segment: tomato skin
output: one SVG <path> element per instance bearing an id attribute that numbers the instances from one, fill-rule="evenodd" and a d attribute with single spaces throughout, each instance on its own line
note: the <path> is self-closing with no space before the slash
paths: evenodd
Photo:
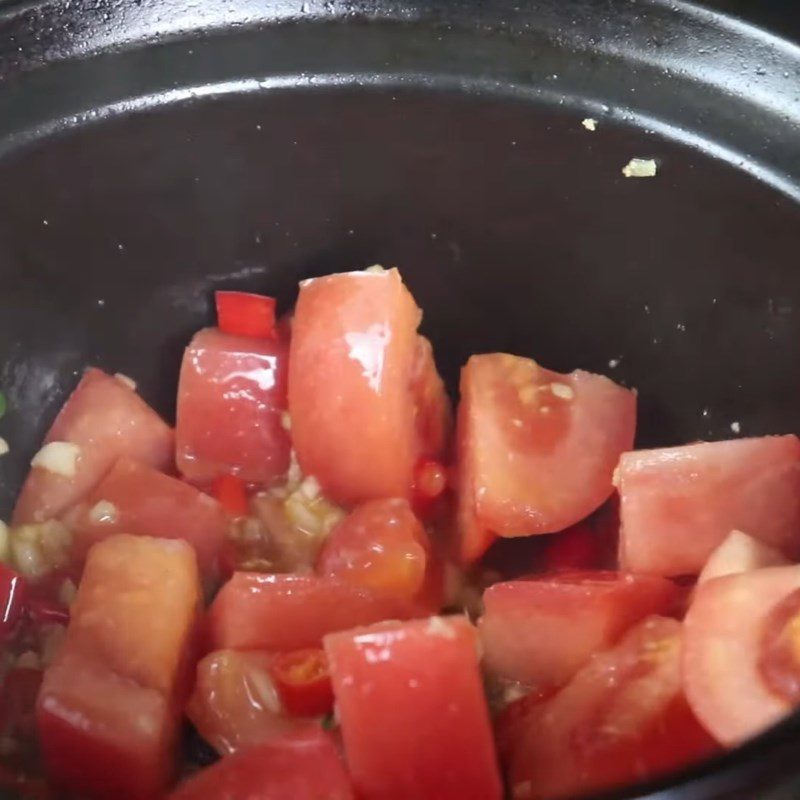
<path id="1" fill-rule="evenodd" d="M 427 559 L 430 544 L 424 528 L 413 512 L 407 500 L 400 499 L 370 501 L 360 505 L 334 528 L 322 549 L 317 564 L 317 571 L 322 575 L 338 578 L 369 589 L 411 599 L 421 590 L 425 578 Z"/>
<path id="2" fill-rule="evenodd" d="M 267 741 L 225 758 L 188 779 L 169 795 L 169 800 L 283 800 L 355 800 L 350 781 L 332 740 L 325 732 L 318 728 L 314 731 L 286 735 L 280 738 Z"/>
<path id="3" fill-rule="evenodd" d="M 197 679 L 185 711 L 203 739 L 222 755 L 228 755 L 290 732 L 313 728 L 316 724 L 306 720 L 295 720 L 284 716 L 280 695 L 270 672 L 275 655 L 261 651 L 240 652 L 231 650 L 217 650 L 205 656 L 197 665 Z"/>
<path id="4" fill-rule="evenodd" d="M 219 329 L 224 333 L 237 336 L 260 338 L 274 338 L 276 334 L 276 303 L 273 298 L 257 294 L 237 291 L 217 291 L 214 295 Z"/>
<path id="5" fill-rule="evenodd" d="M 714 754 L 719 749 L 693 716 L 681 691 L 681 623 L 671 619 L 651 616 L 629 631 L 615 648 L 598 654 L 574 676 L 569 684 L 547 701 L 532 705 L 522 734 L 509 758 L 510 783 L 513 796 L 541 800 L 576 797 L 657 776 Z"/>
<path id="6" fill-rule="evenodd" d="M 531 360 L 506 354 L 473 355 L 462 370 L 460 424 L 467 429 L 459 434 L 464 440 L 459 453 L 459 468 L 466 477 L 460 491 L 472 494 L 466 502 L 472 503 L 478 523 L 494 533 L 509 537 L 558 532 L 576 523 L 603 504 L 613 492 L 612 474 L 621 453 L 633 446 L 637 402 L 634 393 L 604 377 L 578 370 L 566 375 L 544 369 Z"/>
<path id="7" fill-rule="evenodd" d="M 794 706 L 768 685 L 763 672 L 764 638 L 771 612 L 788 596 L 800 588 L 800 565 L 766 568 L 715 578 L 698 587 L 685 620 L 685 642 L 683 668 L 687 699 L 698 718 L 712 735 L 725 746 L 735 746 L 765 730 L 791 712 Z"/>
<path id="8" fill-rule="evenodd" d="M 611 647 L 629 627 L 650 614 L 671 612 L 680 595 L 679 588 L 664 578 L 606 571 L 578 571 L 539 576 L 529 579 L 494 584 L 484 594 L 485 614 L 478 623 L 485 654 L 485 667 L 497 676 L 539 688 L 564 685 L 595 652 Z"/>
<path id="9" fill-rule="evenodd" d="M 177 404 L 176 447 L 178 469 L 188 480 L 206 486 L 222 475 L 233 474 L 247 483 L 266 484 L 285 473 L 289 465 L 290 438 L 282 423 L 282 416 L 287 407 L 287 377 L 288 343 L 284 338 L 255 339 L 229 335 L 209 327 L 196 333 L 185 351 L 180 373 Z"/>
<path id="10" fill-rule="evenodd" d="M 477 659 L 475 631 L 464 617 L 438 617 L 404 623 L 386 623 L 327 636 L 325 640 L 347 760 L 358 796 L 364 800 L 406 800 L 413 797 L 446 800 L 499 800 L 502 794 L 488 713 Z"/>
<path id="11" fill-rule="evenodd" d="M 81 380 L 60 411 L 44 440 L 44 444 L 57 441 L 70 442 L 81 447 L 74 477 L 64 477 L 40 467 L 32 467 L 18 498 L 12 520 L 15 525 L 46 520 L 59 516 L 77 502 L 98 483 L 119 457 L 126 456 L 163 471 L 172 465 L 174 457 L 174 437 L 171 428 L 128 386 L 120 380 L 91 367 L 84 374 Z"/>
<path id="12" fill-rule="evenodd" d="M 325 634 L 390 618 L 404 618 L 413 614 L 413 607 L 401 600 L 373 592 L 335 578 L 311 576 L 236 572 L 217 595 L 208 613 L 210 642 L 213 649 L 258 649 L 276 651 L 289 651 L 320 646 Z"/>
<path id="13" fill-rule="evenodd" d="M 621 505 L 620 565 L 633 571 L 669 576 L 698 574 L 713 551 L 733 529 L 744 530 L 792 558 L 800 554 L 800 439 L 791 435 L 703 443 L 678 447 L 625 453 L 620 460 L 618 477 Z"/>
<path id="14" fill-rule="evenodd" d="M 318 648 L 310 648 L 302 650 L 279 654 L 273 660 L 270 671 L 286 712 L 295 716 L 321 716 L 333 711 L 333 692 L 327 660 L 324 651 Z"/>
<path id="15" fill-rule="evenodd" d="M 302 471 L 317 478 L 326 496 L 345 507 L 372 499 L 410 496 L 414 465 L 419 455 L 439 456 L 441 431 L 446 423 L 434 424 L 438 412 L 433 407 L 448 407 L 443 387 L 416 333 L 421 314 L 395 268 L 381 273 L 355 272 L 324 276 L 302 282 L 294 316 L 289 369 L 289 407 L 292 423 L 292 437 Z M 422 436 L 432 436 L 434 440 L 423 447 Z M 430 433 L 421 433 L 418 423 Z"/>
<path id="16" fill-rule="evenodd" d="M 245 483 L 238 477 L 231 475 L 221 475 L 214 482 L 212 486 L 212 493 L 227 514 L 235 518 L 246 516 L 249 510 L 248 496 Z"/>
<path id="17" fill-rule="evenodd" d="M 117 534 L 92 547 L 74 603 L 66 638 L 45 675 L 37 703 L 37 724 L 47 772 L 61 787 L 90 797 L 151 798 L 164 791 L 172 775 L 180 714 L 193 649 L 201 592 L 195 553 L 186 543 Z"/>
<path id="18" fill-rule="evenodd" d="M 73 525 L 77 554 L 85 554 L 93 544 L 117 533 L 126 533 L 166 539 L 184 538 L 195 550 L 204 575 L 217 575 L 218 559 L 226 536 L 227 520 L 219 503 L 189 484 L 159 472 L 129 459 L 119 459 L 100 483 L 89 494 L 76 514 Z"/>

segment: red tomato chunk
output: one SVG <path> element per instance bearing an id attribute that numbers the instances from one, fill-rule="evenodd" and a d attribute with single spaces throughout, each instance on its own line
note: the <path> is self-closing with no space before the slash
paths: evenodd
<path id="1" fill-rule="evenodd" d="M 613 493 L 612 474 L 622 452 L 631 448 L 635 431 L 636 401 L 634 393 L 601 376 L 579 371 L 564 375 L 546 370 L 529 359 L 503 354 L 472 356 L 462 371 L 458 467 L 462 474 L 460 489 L 463 521 L 473 519 L 479 527 L 505 537 L 558 532 L 579 521 L 600 506 Z M 470 546 L 462 554 L 465 559 L 480 554 L 480 547 Z M 477 537 L 471 525 L 461 535 L 474 542 Z"/>
<path id="2" fill-rule="evenodd" d="M 270 338 L 276 336 L 276 303 L 273 298 L 257 294 L 234 291 L 219 291 L 214 294 L 219 328 L 224 333 L 243 337 Z"/>
<path id="3" fill-rule="evenodd" d="M 349 779 L 331 738 L 321 729 L 315 731 L 292 734 L 254 746 L 240 753 L 227 757 L 189 779 L 170 795 L 171 800 L 355 800 Z"/>
<path id="4" fill-rule="evenodd" d="M 209 626 L 212 648 L 217 649 L 259 649 L 277 651 L 288 651 L 320 646 L 326 634 L 386 619 L 404 618 L 413 613 L 408 603 L 337 579 L 311 576 L 237 572 L 220 590 L 209 611 Z"/>
<path id="5" fill-rule="evenodd" d="M 200 587 L 195 555 L 188 544 L 119 534 L 102 541 L 90 551 L 65 640 L 52 666 L 47 669 L 38 701 L 38 730 L 48 773 L 57 784 L 78 794 L 101 798 L 153 798 L 167 787 L 177 766 L 174 761 L 181 707 L 186 686 L 200 598 Z"/>
<path id="6" fill-rule="evenodd" d="M 78 551 L 86 552 L 91 545 L 115 533 L 127 533 L 167 539 L 183 539 L 194 547 L 203 573 L 207 575 L 216 575 L 218 557 L 226 536 L 227 520 L 218 502 L 186 483 L 128 459 L 120 459 L 106 476 L 88 496 L 75 516 L 74 527 Z"/>
<path id="7" fill-rule="evenodd" d="M 619 464 L 618 483 L 621 499 L 621 519 L 620 564 L 625 569 L 669 576 L 698 574 L 712 552 L 734 528 L 743 530 L 793 558 L 800 555 L 800 439 L 792 435 L 706 443 L 624 454 Z"/>
<path id="8" fill-rule="evenodd" d="M 780 694 L 766 679 L 762 661 L 769 640 L 765 639 L 771 614 L 783 600 L 800 588 L 800 565 L 767 568 L 711 579 L 699 587 L 685 620 L 684 680 L 688 699 L 701 722 L 723 745 L 734 746 L 761 732 L 791 712 L 796 704 Z M 796 663 L 796 674 L 800 681 L 800 663 Z"/>
<path id="9" fill-rule="evenodd" d="M 411 599 L 421 590 L 425 577 L 428 552 L 430 548 L 427 533 L 405 499 L 370 501 L 359 506 L 333 529 L 320 555 L 317 568 L 321 574 L 338 578 L 367 588 Z"/>
<path id="10" fill-rule="evenodd" d="M 75 446 L 74 475 L 62 474 L 42 466 L 32 468 L 18 498 L 13 517 L 14 524 L 42 521 L 59 516 L 77 502 L 99 482 L 119 457 L 129 457 L 160 470 L 168 470 L 174 458 L 174 440 L 172 431 L 144 401 L 123 381 L 95 369 L 88 369 L 57 417 L 44 440 L 44 444 L 63 442 Z"/>
<path id="11" fill-rule="evenodd" d="M 449 407 L 429 349 L 420 344 L 416 331 L 422 315 L 395 269 L 379 273 L 355 272 L 326 276 L 302 282 L 294 317 L 289 368 L 289 403 L 294 444 L 302 471 L 317 478 L 328 498 L 345 505 L 390 497 L 410 498 L 414 466 L 419 456 L 438 457 Z"/>
<path id="12" fill-rule="evenodd" d="M 365 800 L 407 800 L 411 798 L 437 798 L 441 800 L 496 800 L 502 795 L 488 713 L 479 669 L 474 628 L 462 617 L 437 617 L 406 623 L 385 623 L 367 628 L 330 635 L 325 640 L 347 759 L 358 795 Z"/>
<path id="13" fill-rule="evenodd" d="M 597 655 L 554 697 L 532 706 L 525 726 L 516 723 L 523 732 L 510 756 L 511 795 L 517 800 L 553 800 L 577 796 L 653 777 L 713 754 L 717 747 L 692 714 L 681 690 L 681 623 L 670 619 L 650 617 L 631 630 L 616 648 Z"/>
<path id="14" fill-rule="evenodd" d="M 194 483 L 209 484 L 221 475 L 233 474 L 245 481 L 264 484 L 285 473 L 289 464 L 290 440 L 281 418 L 287 407 L 286 390 L 288 346 L 284 339 L 253 339 L 230 335 L 215 329 L 204 329 L 196 334 L 186 350 L 181 369 L 178 393 L 176 434 L 177 462 L 180 472 Z"/>
<path id="15" fill-rule="evenodd" d="M 679 588 L 664 578 L 602 571 L 563 572 L 531 579 L 494 584 L 484 594 L 485 612 L 479 624 L 487 668 L 498 676 L 540 688 L 559 686 L 567 682 L 595 651 L 608 649 L 632 625 L 650 614 L 672 612 L 680 595 Z"/>

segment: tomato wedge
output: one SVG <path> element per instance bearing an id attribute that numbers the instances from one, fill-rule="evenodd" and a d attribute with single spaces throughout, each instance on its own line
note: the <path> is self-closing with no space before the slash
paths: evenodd
<path id="1" fill-rule="evenodd" d="M 664 578 L 603 571 L 560 572 L 531 579 L 494 584 L 484 594 L 485 612 L 478 625 L 485 653 L 485 665 L 497 676 L 539 688 L 564 685 L 595 652 L 609 648 L 632 625 L 650 614 L 670 612 L 678 601 L 679 588 Z"/>
<path id="2" fill-rule="evenodd" d="M 318 727 L 316 731 L 288 734 L 280 738 L 267 741 L 236 754 L 225 758 L 188 779 L 169 796 L 169 800 L 260 800 L 355 800 L 350 781 L 332 739 Z"/>
<path id="3" fill-rule="evenodd" d="M 198 663 L 196 684 L 185 711 L 203 739 L 222 755 L 228 755 L 284 734 L 318 727 L 313 721 L 293 719 L 285 716 L 281 698 L 271 674 L 274 655 L 261 651 L 240 652 L 231 650 L 218 650 L 207 655 Z"/>
<path id="4" fill-rule="evenodd" d="M 472 356 L 462 371 L 459 424 L 466 427 L 460 433 L 459 469 L 463 475 L 459 491 L 467 494 L 460 502 L 473 510 L 478 524 L 502 537 L 558 532 L 586 517 L 606 500 L 613 491 L 612 474 L 621 453 L 632 446 L 635 428 L 636 402 L 634 393 L 601 376 L 579 371 L 564 375 L 547 370 L 529 359 L 503 354 Z"/>
<path id="5" fill-rule="evenodd" d="M 166 539 L 184 539 L 195 549 L 201 569 L 205 575 L 216 575 L 218 567 L 218 558 L 226 535 L 227 521 L 220 505 L 212 498 L 184 482 L 129 459 L 120 459 L 105 477 L 88 495 L 73 523 L 78 551 L 85 553 L 91 545 L 116 533 L 127 533 Z"/>
<path id="6" fill-rule="evenodd" d="M 386 623 L 327 636 L 325 640 L 347 759 L 358 796 L 364 800 L 407 800 L 411 798 L 432 798 L 468 800 L 498 800 L 502 795 L 488 713 L 478 664 L 475 630 L 464 617 L 435 617 L 406 623 Z"/>
<path id="7" fill-rule="evenodd" d="M 203 329 L 196 334 L 185 351 L 179 379 L 176 434 L 177 462 L 180 472 L 194 483 L 209 484 L 221 475 L 232 474 L 247 482 L 266 484 L 285 473 L 289 464 L 290 439 L 281 419 L 287 407 L 286 393 L 288 345 L 284 338 L 256 339 L 230 335 L 215 329 Z"/>
<path id="8" fill-rule="evenodd" d="M 49 775 L 60 786 L 79 795 L 144 799 L 160 795 L 167 786 L 175 767 L 174 759 L 183 694 L 186 688 L 200 602 L 200 582 L 194 551 L 184 542 L 116 534 L 94 546 L 89 553 L 66 638 L 51 666 L 47 669 L 38 700 L 37 717 L 40 740 Z"/>
<path id="9" fill-rule="evenodd" d="M 317 565 L 320 574 L 339 578 L 366 588 L 410 599 L 420 591 L 425 580 L 427 557 L 430 545 L 426 531 L 411 509 L 407 500 L 400 499 L 370 501 L 359 506 L 334 528 L 322 550 Z"/>
<path id="10" fill-rule="evenodd" d="M 302 471 L 317 478 L 326 496 L 343 505 L 390 497 L 410 497 L 414 466 L 419 456 L 439 457 L 449 404 L 435 369 L 429 345 L 421 344 L 416 330 L 422 316 L 396 269 L 380 272 L 352 272 L 321 277 L 302 282 L 294 317 L 289 368 L 289 406 L 294 444 Z"/>
<path id="11" fill-rule="evenodd" d="M 621 517 L 620 564 L 625 569 L 669 576 L 698 574 L 713 551 L 733 529 L 744 530 L 792 558 L 800 555 L 800 440 L 794 435 L 724 441 L 626 453 L 621 458 L 618 471 L 618 486 L 621 498 Z"/>
<path id="12" fill-rule="evenodd" d="M 784 566 L 790 563 L 778 550 L 751 536 L 741 531 L 732 531 L 712 553 L 698 578 L 697 584 L 699 585 L 713 578 L 745 572 L 760 568 L 774 566 Z"/>
<path id="13" fill-rule="evenodd" d="M 174 441 L 172 430 L 126 383 L 97 369 L 88 369 L 62 409 L 45 437 L 44 444 L 63 442 L 77 446 L 73 475 L 63 474 L 38 466 L 32 468 L 18 498 L 13 517 L 15 525 L 46 520 L 60 515 L 77 502 L 98 483 L 118 458 L 126 456 L 158 469 L 165 470 L 173 463 Z"/>
<path id="14" fill-rule="evenodd" d="M 523 734 L 512 751 L 509 764 L 512 797 L 533 800 L 553 800 L 574 797 L 653 777 L 712 755 L 718 748 L 691 713 L 681 689 L 681 623 L 671 619 L 651 616 L 634 627 L 614 649 L 598 654 L 554 697 L 531 706 Z"/>
<path id="15" fill-rule="evenodd" d="M 220 591 L 209 609 L 209 632 L 213 649 L 259 649 L 275 651 L 289 651 L 320 646 L 325 634 L 385 619 L 395 619 L 409 617 L 414 612 L 408 603 L 384 594 L 379 594 L 336 578 L 309 576 L 236 572 Z"/>
<path id="16" fill-rule="evenodd" d="M 761 663 L 766 643 L 765 638 L 772 611 L 787 597 L 800 588 L 800 565 L 759 569 L 709 580 L 699 587 L 685 620 L 684 678 L 687 697 L 700 722 L 724 745 L 734 746 L 763 731 L 792 711 L 794 704 L 774 690 L 766 680 Z"/>

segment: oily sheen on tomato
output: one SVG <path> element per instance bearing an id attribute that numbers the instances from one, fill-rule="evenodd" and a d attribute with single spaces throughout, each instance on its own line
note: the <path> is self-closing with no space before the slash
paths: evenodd
<path id="1" fill-rule="evenodd" d="M 223 475 L 232 474 L 247 482 L 264 484 L 286 472 L 289 464 L 290 440 L 281 418 L 287 407 L 287 373 L 288 343 L 284 337 L 256 338 L 232 335 L 213 328 L 198 331 L 185 351 L 180 374 L 177 404 L 176 444 L 178 469 L 187 479 L 200 484 L 208 484 Z"/>
<path id="2" fill-rule="evenodd" d="M 13 516 L 14 524 L 36 522 L 59 516 L 77 502 L 98 483 L 119 457 L 129 457 L 157 469 L 168 469 L 174 458 L 174 439 L 172 430 L 123 379 L 111 376 L 93 368 L 87 370 L 76 388 L 68 399 L 45 437 L 44 444 L 60 442 L 71 444 L 75 469 L 58 472 L 41 466 L 33 466 L 18 497 Z"/>
<path id="3" fill-rule="evenodd" d="M 364 800 L 407 800 L 411 798 L 437 798 L 441 800 L 499 800 L 502 794 L 488 712 L 478 663 L 476 633 L 465 617 L 434 617 L 405 623 L 385 623 L 326 636 L 325 641 L 347 760 L 358 796 Z"/>
<path id="4" fill-rule="evenodd" d="M 303 281 L 293 319 L 289 371 L 289 403 L 293 441 L 301 468 L 318 479 L 327 497 L 343 505 L 390 497 L 410 498 L 414 466 L 421 455 L 437 456 L 446 423 L 440 421 L 448 408 L 443 385 L 437 375 L 429 347 L 422 346 L 416 331 L 422 316 L 396 269 L 386 271 L 341 273 Z M 432 441 L 422 442 L 422 435 L 430 436 Z"/>
<path id="5" fill-rule="evenodd" d="M 506 354 L 473 355 L 462 371 L 459 439 L 461 525 L 472 522 L 479 528 L 502 536 L 520 536 L 561 531 L 590 514 L 613 493 L 612 475 L 621 453 L 631 448 L 635 436 L 636 400 L 632 392 L 599 375 L 578 371 L 565 375 L 546 370 L 531 360 Z M 478 535 L 471 524 L 460 534 L 469 541 L 487 543 L 487 537 Z M 479 554 L 480 547 L 466 547 L 464 555 Z"/>
<path id="6" fill-rule="evenodd" d="M 617 475 L 621 506 L 620 563 L 625 569 L 669 576 L 698 574 L 713 551 L 733 529 L 742 530 L 791 557 L 800 556 L 800 440 L 793 435 L 713 442 L 626 453 L 621 458 Z"/>
<path id="7" fill-rule="evenodd" d="M 485 666 L 497 676 L 539 688 L 564 685 L 595 652 L 611 647 L 627 629 L 646 616 L 671 612 L 678 601 L 679 588 L 664 578 L 606 571 L 585 571 L 581 572 L 562 572 L 495 584 L 484 592 L 485 612 L 478 625 L 485 654 Z"/>
<path id="8" fill-rule="evenodd" d="M 718 747 L 694 717 L 683 694 L 681 676 L 682 630 L 679 621 L 651 616 L 629 631 L 615 648 L 595 655 L 560 692 L 549 699 L 531 705 L 526 721 L 513 720 L 517 743 L 511 746 L 509 773 L 512 797 L 527 800 L 563 800 L 659 776 L 715 753 Z"/>
<path id="9" fill-rule="evenodd" d="M 66 638 L 51 666 L 46 670 L 37 705 L 37 728 L 48 774 L 56 784 L 81 796 L 101 798 L 113 797 L 145 800 L 161 794 L 167 787 L 176 769 L 176 747 L 181 711 L 188 680 L 187 671 L 194 647 L 201 592 L 195 553 L 187 543 L 139 536 L 115 535 L 95 545 L 90 551 L 74 605 Z"/>

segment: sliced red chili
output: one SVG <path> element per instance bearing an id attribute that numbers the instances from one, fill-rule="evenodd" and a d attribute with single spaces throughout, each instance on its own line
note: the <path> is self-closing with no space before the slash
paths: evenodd
<path id="1" fill-rule="evenodd" d="M 25 605 L 26 587 L 23 578 L 16 572 L 4 564 L 0 563 L 0 642 L 6 639 L 14 630 L 22 614 Z"/>
<path id="2" fill-rule="evenodd" d="M 276 301 L 270 297 L 251 293 L 232 291 L 216 291 L 215 296 L 218 326 L 222 332 L 235 335 L 256 338 L 273 338 L 276 334 Z"/>
<path id="3" fill-rule="evenodd" d="M 271 668 L 272 677 L 286 712 L 291 715 L 300 716 L 317 716 L 329 713 L 333 707 L 333 693 L 327 659 L 322 649 L 312 648 L 279 654 L 275 659 Z"/>
<path id="4" fill-rule="evenodd" d="M 248 512 L 248 498 L 245 483 L 238 477 L 231 475 L 222 475 L 214 481 L 212 489 L 213 494 L 227 513 L 234 517 L 246 516 Z"/>

